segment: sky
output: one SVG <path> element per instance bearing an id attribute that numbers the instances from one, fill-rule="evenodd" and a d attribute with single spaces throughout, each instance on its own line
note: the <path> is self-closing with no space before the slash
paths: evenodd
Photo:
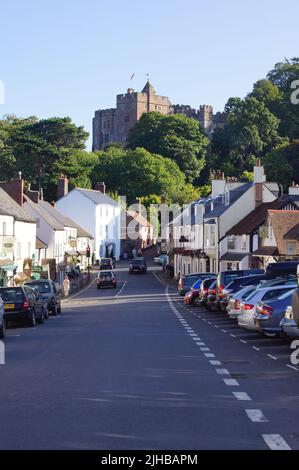
<path id="1" fill-rule="evenodd" d="M 168 96 L 173 104 L 187 104 L 198 108 L 200 104 L 212 104 L 215 111 L 222 111 L 229 96 L 243 96 L 251 91 L 254 82 L 264 77 L 276 62 L 299 55 L 298 30 L 299 0 L 216 0 L 212 2 L 200 0 L 15 0 L 8 1 L 0 0 L 0 116 L 11 113 L 24 117 L 34 114 L 40 118 L 56 116 L 70 116 L 77 125 L 83 125 L 87 131 L 91 132 L 94 110 L 115 107 L 116 94 L 123 93 L 130 87 L 140 91 L 144 87 L 147 73 L 158 94 Z M 5 104 L 1 103 L 1 81 L 5 86 Z M 86 147 L 91 149 L 91 136 Z"/>

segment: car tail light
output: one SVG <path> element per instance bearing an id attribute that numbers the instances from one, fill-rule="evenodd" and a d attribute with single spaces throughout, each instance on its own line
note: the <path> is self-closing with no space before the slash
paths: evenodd
<path id="1" fill-rule="evenodd" d="M 181 277 L 180 282 L 180 287 L 182 290 L 183 286 L 183 280 Z"/>
<path id="2" fill-rule="evenodd" d="M 211 295 L 215 295 L 216 294 L 216 290 L 215 289 L 211 289 L 207 292 Z"/>
<path id="3" fill-rule="evenodd" d="M 261 305 L 257 308 L 257 312 L 260 314 L 265 315 L 269 316 L 267 315 L 272 315 L 273 312 L 273 308 L 267 305 Z"/>
<path id="4" fill-rule="evenodd" d="M 30 304 L 28 300 L 25 300 L 23 303 L 23 304 L 22 308 L 25 309 L 29 309 L 30 308 Z"/>
<path id="5" fill-rule="evenodd" d="M 208 292 L 208 288 L 204 288 L 203 290 L 206 294 Z"/>
<path id="6" fill-rule="evenodd" d="M 244 310 L 252 310 L 254 307 L 254 305 L 252 304 L 244 304 L 243 307 Z"/>
<path id="7" fill-rule="evenodd" d="M 239 300 L 235 300 L 235 309 L 238 310 L 240 309 L 240 301 Z"/>
<path id="8" fill-rule="evenodd" d="M 220 297 L 224 296 L 223 295 L 224 286 L 222 285 L 221 284 L 218 288 L 218 296 Z"/>

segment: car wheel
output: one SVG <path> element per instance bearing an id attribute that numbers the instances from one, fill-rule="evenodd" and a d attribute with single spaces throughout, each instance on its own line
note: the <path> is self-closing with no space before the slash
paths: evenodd
<path id="1" fill-rule="evenodd" d="M 98 284 L 97 287 L 98 291 L 100 288 L 100 286 Z"/>
<path id="2" fill-rule="evenodd" d="M 33 309 L 31 316 L 31 317 L 29 321 L 29 325 L 34 328 L 36 325 L 36 321 L 35 312 Z"/>
<path id="3" fill-rule="evenodd" d="M 38 320 L 38 323 L 43 324 L 45 320 L 45 315 L 44 310 L 43 308 L 42 313 Z"/>
<path id="4" fill-rule="evenodd" d="M 6 336 L 6 323 L 4 319 L 3 318 L 3 322 L 0 328 L 0 339 L 4 339 Z"/>

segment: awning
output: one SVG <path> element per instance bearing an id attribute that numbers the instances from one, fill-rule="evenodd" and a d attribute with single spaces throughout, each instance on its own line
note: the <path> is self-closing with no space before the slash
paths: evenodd
<path id="1" fill-rule="evenodd" d="M 252 256 L 263 257 L 274 256 L 278 256 L 278 251 L 277 247 L 269 247 L 266 246 L 262 247 L 252 253 Z"/>
<path id="2" fill-rule="evenodd" d="M 16 264 L 15 266 L 12 260 L 8 258 L 2 258 L 4 259 L 0 259 L 0 269 L 1 269 L 5 271 L 12 271 L 17 268 Z"/>
<path id="3" fill-rule="evenodd" d="M 36 238 L 36 249 L 44 249 L 48 248 L 48 245 L 41 240 L 42 239 Z"/>
<path id="4" fill-rule="evenodd" d="M 29 280 L 29 276 L 28 276 L 23 272 L 19 272 L 21 273 L 17 273 L 14 277 L 14 280 L 16 281 L 25 282 L 28 278 Z"/>
<path id="5" fill-rule="evenodd" d="M 220 261 L 240 261 L 247 256 L 248 256 L 248 253 L 247 253 L 228 252 L 221 256 Z"/>

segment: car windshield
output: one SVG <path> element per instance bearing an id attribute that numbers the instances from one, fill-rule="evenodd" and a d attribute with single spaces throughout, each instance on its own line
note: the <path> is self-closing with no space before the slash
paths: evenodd
<path id="1" fill-rule="evenodd" d="M 28 285 L 33 289 L 37 289 L 42 293 L 51 293 L 51 287 L 49 282 L 40 282 L 36 283 L 30 283 L 26 284 Z"/>
<path id="2" fill-rule="evenodd" d="M 21 288 L 9 288 L 5 289 L 1 289 L 0 294 L 4 302 L 20 302 L 24 300 L 24 294 Z"/>
<path id="3" fill-rule="evenodd" d="M 100 273 L 100 279 L 105 280 L 111 280 L 113 278 L 112 273 L 108 272 L 104 273 Z"/>
<path id="4" fill-rule="evenodd" d="M 135 259 L 133 261 L 132 259 L 132 264 L 135 265 L 139 265 L 137 266 L 142 265 L 144 264 L 144 260 L 140 259 L 142 260 Z"/>
<path id="5" fill-rule="evenodd" d="M 250 296 L 251 298 L 252 294 L 256 292 L 256 288 L 254 287 L 250 289 L 243 294 L 242 299 L 247 300 Z"/>

